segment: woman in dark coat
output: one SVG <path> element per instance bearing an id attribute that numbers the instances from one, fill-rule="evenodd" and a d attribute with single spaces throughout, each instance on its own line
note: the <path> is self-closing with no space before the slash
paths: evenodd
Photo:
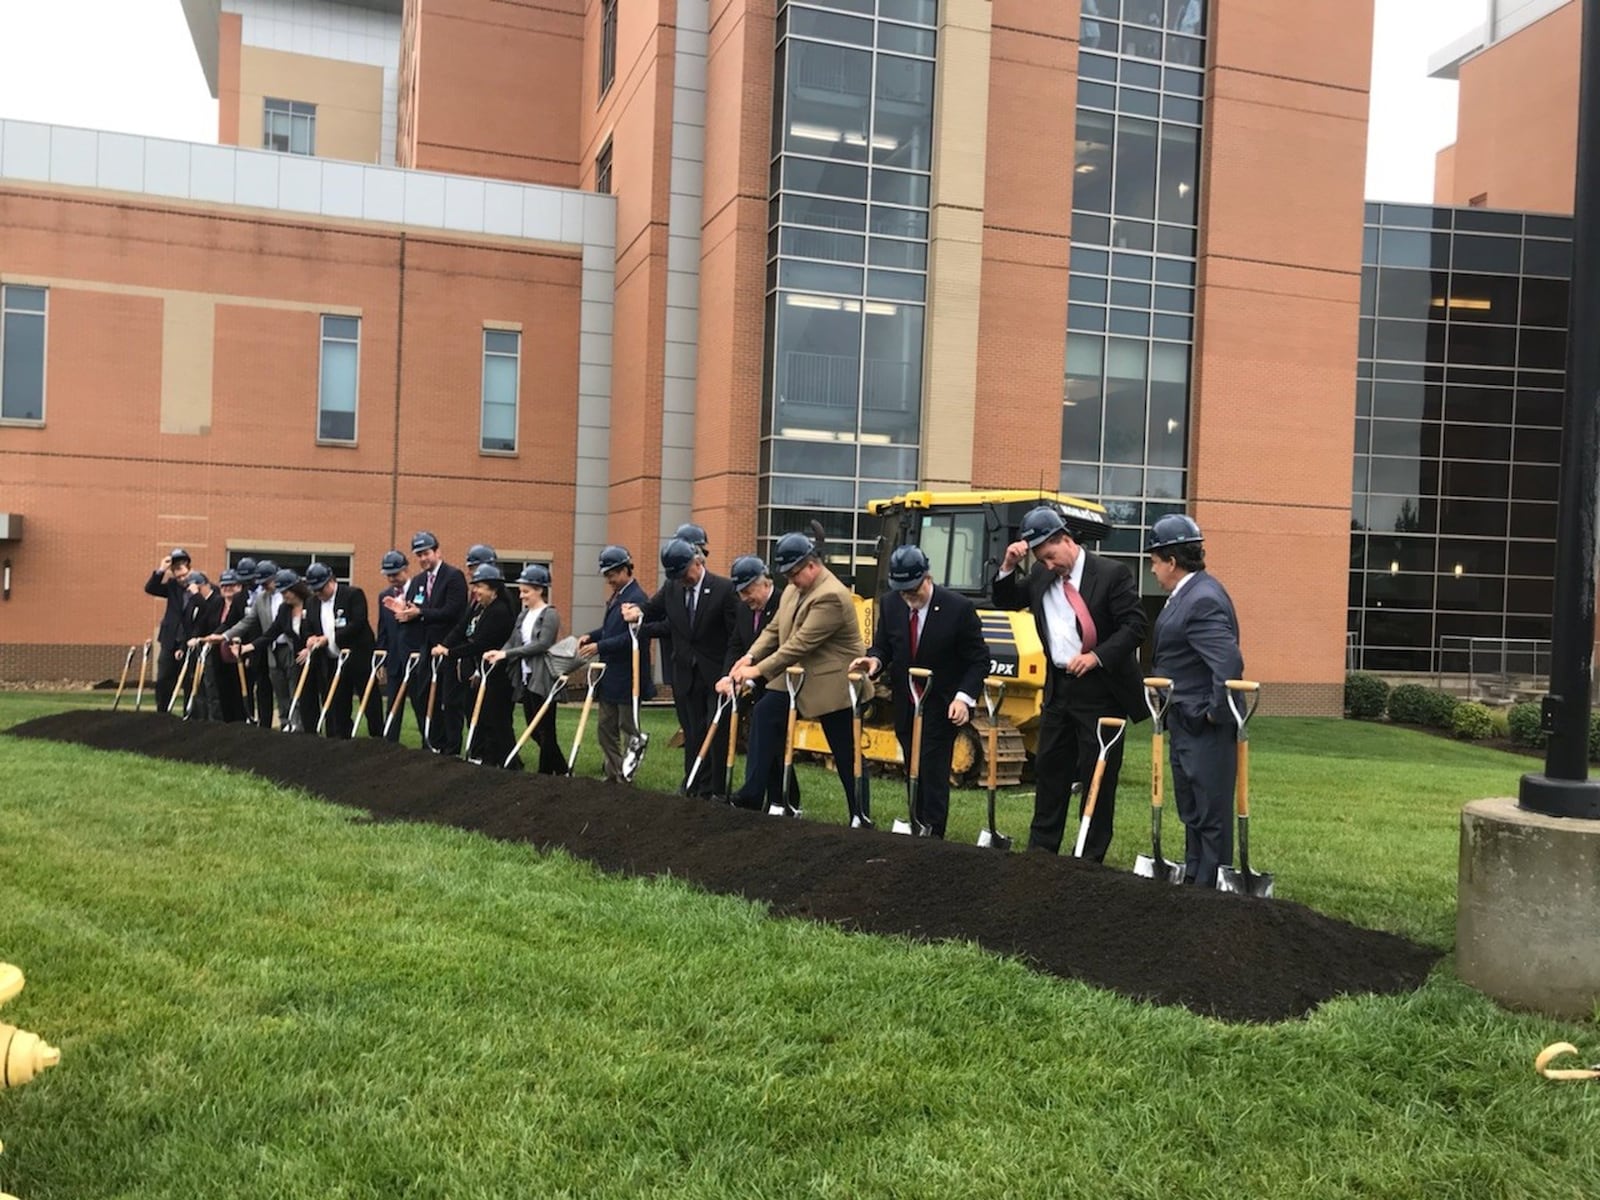
<path id="1" fill-rule="evenodd" d="M 515 742 L 513 727 L 513 686 L 503 665 L 491 665 L 485 672 L 480 666 L 483 654 L 503 648 L 516 624 L 516 608 L 507 592 L 502 572 L 493 562 L 478 566 L 471 577 L 470 592 L 478 607 L 465 624 L 452 631 L 431 653 L 470 664 L 481 675 L 482 703 L 475 732 L 465 752 L 467 759 L 496 767 L 503 765 Z M 474 705 L 477 700 L 475 687 L 472 693 Z"/>
<path id="2" fill-rule="evenodd" d="M 277 654 L 280 658 L 280 666 L 288 672 L 292 691 L 300 686 L 301 675 L 308 656 L 306 644 L 314 629 L 305 611 L 311 595 L 309 589 L 293 570 L 283 569 L 274 578 L 283 601 L 273 622 L 258 638 L 242 647 L 242 653 L 263 658 Z M 310 732 L 317 722 L 305 720 L 308 704 L 314 712 L 320 702 L 313 687 L 301 689 L 298 705 L 290 702 L 293 713 L 291 721 L 287 707 L 282 715 L 285 732 Z M 287 641 L 287 652 L 274 646 L 280 635 Z M 288 665 L 292 655 L 292 670 Z"/>

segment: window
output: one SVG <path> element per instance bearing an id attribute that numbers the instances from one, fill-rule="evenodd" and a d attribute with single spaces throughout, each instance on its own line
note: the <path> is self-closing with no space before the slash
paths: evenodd
<path id="1" fill-rule="evenodd" d="M 317 439 L 323 442 L 355 442 L 358 387 L 359 317 L 323 315 L 322 320 Z"/>
<path id="2" fill-rule="evenodd" d="M 8 285 L 0 289 L 0 421 L 42 422 L 44 415 L 46 288 Z"/>
<path id="3" fill-rule="evenodd" d="M 612 194 L 612 172 L 613 150 L 612 140 L 609 136 L 596 157 L 595 164 L 595 192 L 603 194 Z"/>
<path id="4" fill-rule="evenodd" d="M 484 329 L 483 340 L 481 450 L 488 452 L 515 452 L 517 445 L 517 419 L 520 349 L 520 332 Z"/>
<path id="5" fill-rule="evenodd" d="M 315 122 L 316 106 L 312 104 L 269 98 L 264 101 L 263 147 L 282 152 L 310 156 L 315 154 Z"/>
<path id="6" fill-rule="evenodd" d="M 600 96 L 604 97 L 612 85 L 615 75 L 617 40 L 617 8 L 618 0 L 602 0 L 601 31 Z"/>
<path id="7" fill-rule="evenodd" d="M 987 587 L 990 563 L 986 562 L 987 534 L 985 515 L 982 511 L 923 516 L 917 543 L 929 559 L 930 571 L 935 581 L 958 592 L 983 593 Z"/>

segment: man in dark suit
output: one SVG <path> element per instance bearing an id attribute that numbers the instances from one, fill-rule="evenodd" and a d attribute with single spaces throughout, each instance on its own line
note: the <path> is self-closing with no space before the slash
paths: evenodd
<path id="1" fill-rule="evenodd" d="M 597 657 L 607 666 L 598 686 L 599 718 L 596 737 L 603 755 L 603 779 L 613 782 L 626 782 L 622 773 L 625 746 L 639 733 L 632 708 L 632 641 L 622 609 L 626 605 L 643 605 L 649 598 L 635 578 L 631 552 L 618 544 L 605 545 L 598 556 L 598 569 L 609 590 L 601 627 L 579 637 L 579 655 L 585 659 Z M 640 647 L 640 700 L 647 700 L 655 696 L 647 644 Z"/>
<path id="2" fill-rule="evenodd" d="M 621 608 L 624 622 L 645 621 L 640 633 L 647 636 L 670 635 L 674 705 L 684 734 L 684 776 L 686 780 L 710 726 L 716 682 L 722 677 L 729 641 L 733 634 L 740 608 L 731 580 L 708 572 L 702 550 L 687 541 L 677 538 L 668 542 L 660 554 L 665 580 L 655 595 L 642 604 L 625 603 Z M 715 793 L 715 772 L 702 769 L 695 781 L 694 794 L 708 797 Z M 711 763 L 726 761 L 726 725 L 721 725 L 709 753 Z"/>
<path id="3" fill-rule="evenodd" d="M 329 702 L 325 733 L 331 738 L 348 739 L 353 735 L 352 709 L 354 697 L 364 691 L 371 669 L 374 640 L 365 592 L 355 585 L 339 583 L 326 563 L 311 563 L 304 578 L 312 594 L 307 610 L 313 632 L 306 642 L 320 665 L 315 674 L 319 692 L 325 695 L 337 672 L 338 679 Z M 350 651 L 342 671 L 337 670 L 338 657 L 341 651 Z M 369 703 L 367 716 L 369 735 L 373 733 L 374 716 Z"/>
<path id="4" fill-rule="evenodd" d="M 919 547 L 899 546 L 889 557 L 887 577 L 893 594 L 880 597 L 877 606 L 878 619 L 872 644 L 850 669 L 868 671 L 874 680 L 887 669 L 894 694 L 896 733 L 907 763 L 911 757 L 914 705 L 907 672 L 911 666 L 932 669 L 925 694 L 918 799 L 913 832 L 926 829 L 931 836 L 943 838 L 948 814 L 951 763 L 957 729 L 968 725 L 991 660 L 976 608 L 970 599 L 934 583 L 928 558 Z"/>
<path id="5" fill-rule="evenodd" d="M 1139 721 L 1146 717 L 1138 653 L 1149 627 L 1131 571 L 1119 563 L 1087 553 L 1074 537 L 1063 516 L 1053 505 L 1039 505 L 1024 516 L 1019 540 L 1009 545 L 991 591 L 997 609 L 1031 608 L 1048 661 L 1036 759 L 1036 801 L 1028 848 L 1058 853 L 1068 815 L 1071 783 L 1080 782 L 1087 793 L 1098 753 L 1097 722 L 1104 715 Z M 1085 856 L 1101 862 L 1112 838 L 1116 790 L 1125 739 L 1111 749 L 1085 848 Z M 1036 564 L 1026 578 L 1015 570 L 1031 552 Z"/>
<path id="6" fill-rule="evenodd" d="M 738 614 L 723 665 L 723 677 L 718 681 L 717 692 L 731 697 L 733 691 L 731 681 L 726 677 L 733 666 L 748 653 L 761 632 L 774 617 L 779 606 L 780 594 L 763 560 L 755 555 L 745 555 L 735 559 L 730 568 L 730 581 L 745 609 Z M 765 801 L 758 806 L 764 809 L 784 805 L 782 758 L 773 760 L 765 785 Z M 756 678 L 753 682 L 748 710 L 751 714 L 769 693 L 765 679 Z M 769 702 L 786 709 L 788 703 L 787 694 L 773 694 Z M 800 805 L 800 786 L 797 778 L 794 787 L 793 803 Z M 748 731 L 751 722 L 747 720 L 744 728 Z"/>
<path id="7" fill-rule="evenodd" d="M 410 693 L 426 675 L 430 663 L 422 661 L 426 651 L 421 624 L 417 623 L 400 624 L 388 602 L 391 598 L 403 600 L 409 576 L 408 561 L 404 553 L 391 549 L 383 555 L 380 566 L 388 584 L 380 593 L 375 649 L 387 652 L 383 667 L 383 721 L 378 729 L 381 737 L 383 723 L 388 725 L 388 740 L 398 743 L 404 719 L 404 711 L 394 711 L 410 655 L 417 652 L 419 659 L 406 686 Z M 372 707 L 379 707 L 375 700 Z"/>
<path id="8" fill-rule="evenodd" d="M 1202 532 L 1186 514 L 1168 514 L 1154 522 L 1147 543 L 1153 575 L 1169 597 L 1154 626 L 1154 673 L 1173 679 L 1167 732 L 1177 812 L 1186 829 L 1184 882 L 1214 888 L 1219 866 L 1232 864 L 1232 807 L 1236 770 L 1236 724 L 1228 705 L 1227 680 L 1241 678 L 1244 672 L 1236 613 L 1224 587 L 1206 570 Z"/>
<path id="9" fill-rule="evenodd" d="M 423 643 L 428 653 L 422 662 L 429 667 L 431 650 L 444 642 L 462 618 L 468 603 L 467 580 L 459 569 L 443 561 L 439 540 L 429 531 L 419 531 L 410 544 L 419 570 L 402 597 L 384 602 L 400 623 L 420 622 Z M 459 756 L 462 731 L 462 713 L 457 694 L 462 686 L 450 660 L 444 659 L 440 664 L 431 750 Z M 426 729 L 430 675 L 419 667 L 420 676 L 413 674 L 411 694 L 419 729 Z"/>
<path id="10" fill-rule="evenodd" d="M 164 557 L 150 576 L 143 589 L 146 594 L 165 600 L 166 604 L 159 624 L 155 689 L 156 712 L 166 713 L 182 665 L 189 633 L 185 617 L 186 610 L 190 603 L 187 591 L 187 579 L 191 569 L 191 558 L 184 548 L 174 548 L 171 554 Z"/>

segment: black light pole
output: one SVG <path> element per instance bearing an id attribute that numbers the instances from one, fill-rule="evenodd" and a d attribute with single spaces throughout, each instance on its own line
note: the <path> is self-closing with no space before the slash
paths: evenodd
<path id="1" fill-rule="evenodd" d="M 1588 781 L 1588 733 L 1595 626 L 1597 470 L 1600 466 L 1600 338 L 1595 331 L 1600 329 L 1600 0 L 1583 0 L 1572 275 L 1554 587 L 1550 689 L 1542 711 L 1549 738 L 1544 773 L 1522 776 L 1519 807 L 1550 816 L 1600 819 L 1600 783 Z"/>

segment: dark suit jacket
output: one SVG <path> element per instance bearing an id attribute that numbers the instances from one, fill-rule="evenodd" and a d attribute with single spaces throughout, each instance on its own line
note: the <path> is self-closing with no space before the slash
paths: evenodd
<path id="1" fill-rule="evenodd" d="M 161 645 L 169 650 L 175 649 L 190 637 L 185 614 L 189 601 L 187 585 L 174 579 L 162 580 L 162 571 L 152 572 L 143 589 L 146 594 L 166 600 L 166 606 L 159 625 L 158 638 Z"/>
<path id="2" fill-rule="evenodd" d="M 422 627 L 425 647 L 430 648 L 445 641 L 460 621 L 468 604 L 468 591 L 466 577 L 459 569 L 443 562 L 437 567 L 430 597 L 427 586 L 428 572 L 420 572 L 406 584 L 407 600 L 421 611 L 417 621 Z"/>
<path id="3" fill-rule="evenodd" d="M 188 635 L 192 637 L 206 637 L 222 628 L 221 621 L 226 602 L 219 591 L 214 589 L 209 598 L 196 594 L 187 598 L 185 617 L 188 629 Z"/>
<path id="4" fill-rule="evenodd" d="M 502 589 L 490 603 L 475 611 L 464 627 L 451 633 L 444 644 L 449 647 L 449 658 L 468 662 L 475 672 L 480 657 L 489 651 L 502 649 L 511 636 L 521 604 L 514 604 L 506 589 Z"/>
<path id="5" fill-rule="evenodd" d="M 1122 711 L 1095 714 L 1127 717 L 1137 722 L 1147 718 L 1138 653 L 1148 630 L 1148 622 L 1131 571 L 1118 562 L 1083 551 L 1086 557 L 1080 591 L 1095 624 L 1098 640 L 1093 652 L 1099 657 L 1108 690 Z M 996 577 L 991 586 L 995 607 L 1012 610 L 1031 609 L 1047 658 L 1050 646 L 1043 597 L 1052 588 L 1060 587 L 1060 577 L 1038 563 L 1025 578 L 1019 570 L 1004 578 Z M 1055 672 L 1047 670 L 1044 700 L 1047 705 L 1053 697 Z"/>
<path id="6" fill-rule="evenodd" d="M 631 702 L 631 639 L 621 613 L 622 603 L 632 603 L 644 607 L 649 599 L 635 578 L 607 601 L 602 626 L 586 635 L 597 645 L 597 657 L 608 666 L 597 689 L 597 697 L 606 703 L 623 704 Z M 647 642 L 640 638 L 641 699 L 646 700 L 655 696 Z"/>
<path id="7" fill-rule="evenodd" d="M 759 634 L 774 617 L 778 608 L 782 588 L 774 585 L 767 602 L 759 614 L 740 604 L 733 631 L 723 663 L 722 675 L 726 676 L 734 664 L 748 652 Z M 752 694 L 753 698 L 759 698 L 766 689 L 766 682 L 758 678 L 754 683 Z"/>
<path id="8" fill-rule="evenodd" d="M 304 609 L 298 632 L 293 629 L 291 623 L 292 609 L 286 600 L 280 606 L 277 616 L 253 643 L 253 652 L 258 658 L 266 654 L 280 635 L 287 636 L 293 654 L 297 655 L 305 646 L 307 640 L 315 631 L 309 605 Z"/>
<path id="9" fill-rule="evenodd" d="M 652 636 L 671 635 L 672 679 L 675 688 L 686 689 L 697 686 L 709 692 L 724 672 L 723 665 L 739 613 L 750 613 L 739 601 L 731 580 L 705 571 L 697 585 L 696 609 L 692 623 L 688 612 L 688 589 L 675 582 L 664 583 L 657 593 L 641 606 L 645 623 L 642 632 Z"/>
<path id="10" fill-rule="evenodd" d="M 336 625 L 334 636 L 339 649 L 351 651 L 351 663 L 370 658 L 375 641 L 368 615 L 367 601 L 363 590 L 353 585 L 341 583 L 336 586 L 333 600 Z M 313 635 L 328 636 L 322 626 L 322 601 L 314 594 L 306 608 Z"/>
<path id="11" fill-rule="evenodd" d="M 385 669 L 403 673 L 405 662 L 410 653 L 423 651 L 425 647 L 422 621 L 400 623 L 383 604 L 384 600 L 391 597 L 405 598 L 406 587 L 389 586 L 379 593 L 374 648 L 387 651 L 389 656 Z"/>
<path id="12" fill-rule="evenodd" d="M 983 682 L 991 660 L 976 607 L 968 598 L 936 584 L 924 612 L 915 658 L 910 653 L 910 610 L 897 593 L 884 593 L 877 602 L 877 621 L 873 643 L 865 654 L 879 660 L 892 685 L 896 700 L 897 724 L 910 727 L 913 709 L 906 670 L 913 666 L 932 669 L 924 706 L 924 720 L 930 722 L 947 722 L 947 710 L 959 691 L 981 704 Z"/>
<path id="13" fill-rule="evenodd" d="M 1226 590 L 1208 571 L 1195 572 L 1161 611 L 1155 623 L 1153 671 L 1172 680 L 1171 708 L 1177 719 L 1197 733 L 1208 721 L 1230 728 L 1235 723 L 1227 704 L 1226 680 L 1242 678 L 1244 670 L 1235 611 Z"/>

